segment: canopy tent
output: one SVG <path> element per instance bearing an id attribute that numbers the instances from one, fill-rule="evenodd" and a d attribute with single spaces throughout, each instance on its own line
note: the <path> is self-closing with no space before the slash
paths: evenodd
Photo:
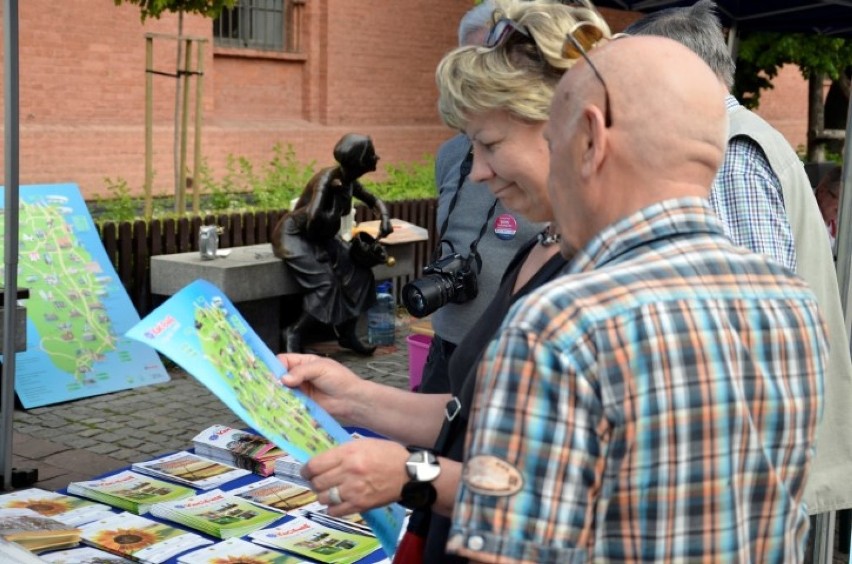
<path id="1" fill-rule="evenodd" d="M 852 34 L 852 0 L 717 0 L 716 4 L 725 25 L 743 31 L 811 32 L 832 35 Z M 667 8 L 689 6 L 696 0 L 592 0 L 596 6 L 634 11 L 647 13 Z"/>

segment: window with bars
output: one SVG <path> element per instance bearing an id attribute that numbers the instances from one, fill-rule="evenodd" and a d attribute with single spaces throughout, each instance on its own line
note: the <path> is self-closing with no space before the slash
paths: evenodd
<path id="1" fill-rule="evenodd" d="M 232 9 L 225 9 L 213 23 L 214 45 L 222 47 L 251 49 L 282 52 L 298 52 L 297 22 L 298 12 L 304 0 L 239 0 Z"/>

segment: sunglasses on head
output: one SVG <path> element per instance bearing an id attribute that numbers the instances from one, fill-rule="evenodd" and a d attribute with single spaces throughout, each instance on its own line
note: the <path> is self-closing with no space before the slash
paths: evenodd
<path id="1" fill-rule="evenodd" d="M 535 41 L 524 27 L 510 19 L 504 17 L 494 23 L 485 39 L 483 45 L 488 48 L 494 48 L 504 44 L 507 39 L 516 33 L 531 41 Z"/>
<path id="2" fill-rule="evenodd" d="M 603 87 L 605 100 L 605 124 L 608 129 L 612 124 L 610 102 L 607 85 L 602 76 L 592 61 L 588 56 L 587 51 L 603 38 L 604 33 L 599 27 L 588 22 L 580 22 L 567 34 L 562 46 L 562 55 L 564 59 L 575 60 L 582 57 L 589 66 Z"/>

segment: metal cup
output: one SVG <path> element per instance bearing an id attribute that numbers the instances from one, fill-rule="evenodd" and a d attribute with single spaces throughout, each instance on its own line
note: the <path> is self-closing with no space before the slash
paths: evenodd
<path id="1" fill-rule="evenodd" d="M 199 232 L 199 249 L 201 260 L 211 260 L 216 259 L 218 247 L 218 228 L 214 225 L 208 226 L 201 226 Z"/>

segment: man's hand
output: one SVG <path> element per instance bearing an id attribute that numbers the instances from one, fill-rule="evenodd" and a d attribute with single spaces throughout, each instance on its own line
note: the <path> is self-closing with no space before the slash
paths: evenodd
<path id="1" fill-rule="evenodd" d="M 344 516 L 389 504 L 398 500 L 403 486 L 409 479 L 405 467 L 409 452 L 401 445 L 392 441 L 368 438 L 363 438 L 348 442 L 317 455 L 302 467 L 302 476 L 310 481 L 321 503 L 328 505 L 328 514 L 335 516 Z M 341 503 L 335 504 L 335 495 L 339 496 Z M 328 492 L 335 487 L 334 495 Z"/>

